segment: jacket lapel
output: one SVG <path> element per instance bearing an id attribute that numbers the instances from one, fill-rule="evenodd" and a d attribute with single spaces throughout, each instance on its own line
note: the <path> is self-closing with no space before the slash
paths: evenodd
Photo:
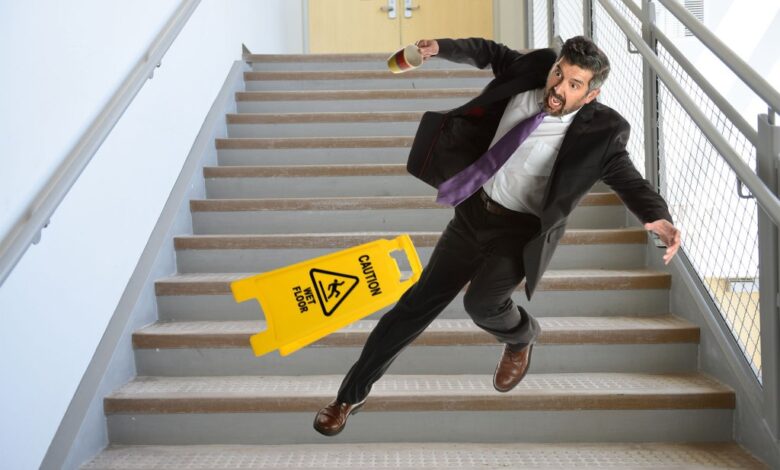
<path id="1" fill-rule="evenodd" d="M 568 157 L 575 150 L 576 144 L 588 130 L 594 113 L 594 101 L 582 107 L 573 120 L 565 135 L 555 160 L 545 188 L 545 193 L 542 202 L 543 213 L 542 222 L 542 231 L 549 227 L 545 222 L 544 211 L 547 207 L 551 189 L 557 173 Z"/>

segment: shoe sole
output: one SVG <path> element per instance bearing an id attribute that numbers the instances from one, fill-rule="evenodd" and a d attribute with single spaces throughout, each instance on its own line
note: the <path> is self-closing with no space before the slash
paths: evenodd
<path id="1" fill-rule="evenodd" d="M 343 431 L 346 425 L 347 419 L 341 427 L 333 431 L 329 431 L 318 428 L 317 424 L 317 420 L 316 415 L 313 426 L 316 431 L 323 435 L 328 436 L 333 436 L 338 434 Z M 365 400 L 355 405 L 347 416 L 347 418 L 352 415 L 357 413 L 364 404 L 366 400 Z"/>
<path id="2" fill-rule="evenodd" d="M 525 376 L 530 368 L 531 357 L 534 344 L 529 345 L 528 360 L 528 366 L 523 373 L 519 378 L 515 384 L 511 387 L 507 389 L 500 389 L 496 384 L 495 378 L 500 364 L 500 359 L 498 364 L 494 373 L 494 377 L 493 384 L 495 389 L 500 392 L 503 393 L 509 392 L 519 384 Z"/>

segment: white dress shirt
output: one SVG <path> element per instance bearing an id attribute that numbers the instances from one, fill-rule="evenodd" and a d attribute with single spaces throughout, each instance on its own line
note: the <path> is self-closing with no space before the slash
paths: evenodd
<path id="1" fill-rule="evenodd" d="M 545 116 L 541 124 L 518 148 L 501 168 L 482 186 L 490 198 L 507 208 L 520 212 L 530 213 L 540 216 L 542 200 L 548 179 L 565 134 L 577 111 L 561 116 Z M 511 129 L 521 121 L 539 112 L 544 98 L 544 89 L 540 88 L 515 95 L 509 102 L 497 128 L 491 147 Z"/>

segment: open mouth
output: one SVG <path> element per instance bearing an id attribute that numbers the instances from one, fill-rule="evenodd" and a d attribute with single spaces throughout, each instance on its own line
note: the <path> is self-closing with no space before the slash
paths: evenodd
<path id="1" fill-rule="evenodd" d="M 557 109 L 563 105 L 563 101 L 558 98 L 555 95 L 551 94 L 550 95 L 548 99 L 548 105 L 550 109 Z"/>

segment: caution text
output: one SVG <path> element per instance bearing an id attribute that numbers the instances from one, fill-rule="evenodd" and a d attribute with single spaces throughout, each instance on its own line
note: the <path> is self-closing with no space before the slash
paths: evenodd
<path id="1" fill-rule="evenodd" d="M 382 295 L 382 292 L 379 283 L 372 264 L 368 255 L 361 255 L 358 260 L 360 262 L 363 273 L 367 284 L 372 296 Z"/>

